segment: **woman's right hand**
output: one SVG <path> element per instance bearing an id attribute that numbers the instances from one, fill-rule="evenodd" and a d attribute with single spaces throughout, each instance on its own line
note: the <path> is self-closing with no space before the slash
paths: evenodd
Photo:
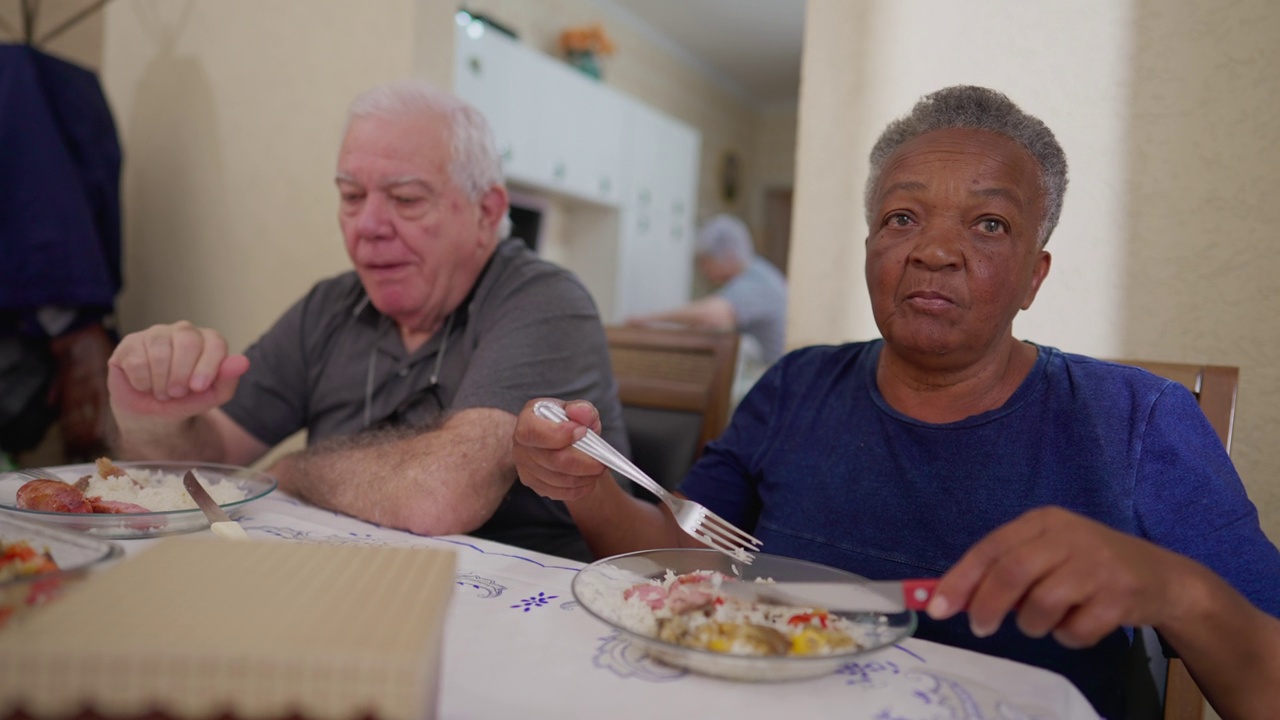
<path id="1" fill-rule="evenodd" d="M 519 415 L 513 437 L 513 457 L 521 481 L 540 495 L 554 500 L 571 501 L 583 498 L 591 494 L 601 480 L 609 477 L 607 468 L 601 463 L 571 446 L 585 435 L 588 429 L 599 433 L 601 428 L 598 411 L 587 401 L 571 401 L 567 403 L 549 398 L 537 398 L 528 402 Z M 535 403 L 546 400 L 563 406 L 569 419 L 563 423 L 541 418 L 534 411 Z"/>

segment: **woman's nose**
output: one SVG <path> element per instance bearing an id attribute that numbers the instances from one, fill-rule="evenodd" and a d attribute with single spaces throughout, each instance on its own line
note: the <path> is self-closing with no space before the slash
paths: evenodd
<path id="1" fill-rule="evenodd" d="M 910 256 L 911 264 L 933 271 L 963 266 L 964 257 L 962 249 L 963 232 L 954 228 L 926 228 L 918 236 Z"/>

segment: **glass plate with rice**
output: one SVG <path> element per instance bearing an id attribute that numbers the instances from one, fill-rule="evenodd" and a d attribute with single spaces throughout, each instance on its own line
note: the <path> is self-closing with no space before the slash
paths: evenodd
<path id="1" fill-rule="evenodd" d="M 876 612 L 848 613 L 747 602 L 716 592 L 719 583 L 743 581 L 862 583 L 862 577 L 825 565 L 760 553 L 749 566 L 711 549 L 668 549 L 636 552 L 600 560 L 582 569 L 571 583 L 575 599 L 588 613 L 613 628 L 658 661 L 698 673 L 741 681 L 786 681 L 827 675 L 862 655 L 899 642 L 914 633 L 918 619 L 913 611 L 890 614 Z"/>
<path id="2" fill-rule="evenodd" d="M 26 509 L 17 506 L 17 492 L 32 478 L 18 473 L 0 473 L 0 511 L 16 514 L 28 520 L 105 538 L 120 539 L 146 538 L 190 532 L 207 528 L 209 522 L 182 485 L 182 475 L 191 470 L 219 505 L 233 518 L 240 515 L 245 505 L 272 492 L 278 486 L 275 477 L 247 468 L 225 464 L 159 461 L 155 462 L 115 462 L 111 464 L 125 473 L 103 475 L 98 464 L 88 463 L 44 468 L 61 480 L 73 484 L 87 477 L 85 495 L 116 503 L 125 503 L 145 508 L 147 512 L 79 513 Z"/>

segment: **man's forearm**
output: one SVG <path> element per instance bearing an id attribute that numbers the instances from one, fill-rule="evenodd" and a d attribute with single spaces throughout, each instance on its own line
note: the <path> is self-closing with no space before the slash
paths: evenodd
<path id="1" fill-rule="evenodd" d="M 393 431 L 338 438 L 283 458 L 269 470 L 279 479 L 282 489 L 315 504 L 382 525 L 425 535 L 439 535 L 471 532 L 487 521 L 516 477 L 509 449 L 515 417 L 499 410 L 475 409 L 462 412 L 439 429 L 417 432 Z"/>

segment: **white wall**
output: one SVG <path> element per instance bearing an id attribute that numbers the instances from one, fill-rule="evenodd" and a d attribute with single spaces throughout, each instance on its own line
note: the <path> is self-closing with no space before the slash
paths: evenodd
<path id="1" fill-rule="evenodd" d="M 382 0 L 374 13 L 364 4 L 335 0 L 188 0 L 181 2 L 118 0 L 105 7 L 102 79 L 125 153 L 123 185 L 126 284 L 118 305 L 124 331 L 184 318 L 222 330 L 237 351 L 252 341 L 317 279 L 349 268 L 338 227 L 334 168 L 346 106 L 357 93 L 377 83 L 422 74 L 448 87 L 452 64 L 452 4 L 441 0 Z M 440 43 L 419 38 L 433 28 L 442 28 Z M 422 17 L 435 18 L 424 31 Z M 424 67 L 438 65 L 434 76 Z"/>

